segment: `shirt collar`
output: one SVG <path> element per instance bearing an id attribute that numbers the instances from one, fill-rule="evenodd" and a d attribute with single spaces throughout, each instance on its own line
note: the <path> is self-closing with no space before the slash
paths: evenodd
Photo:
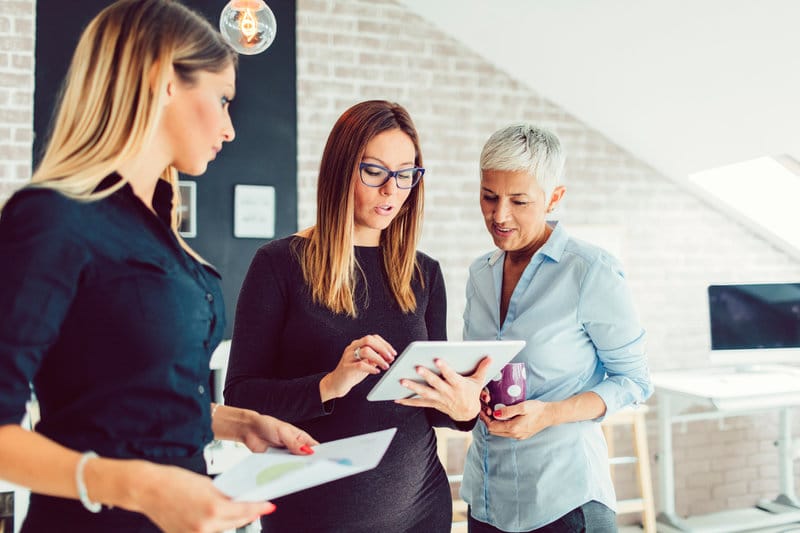
<path id="1" fill-rule="evenodd" d="M 554 229 L 545 243 L 537 252 L 537 254 L 542 254 L 548 257 L 554 261 L 559 262 L 565 250 L 569 237 L 565 229 L 556 221 L 548 221 L 547 223 Z"/>
<path id="2" fill-rule="evenodd" d="M 173 188 L 168 182 L 162 179 L 158 179 L 155 189 L 153 199 L 153 209 L 161 220 L 169 227 L 171 227 L 171 221 L 173 202 Z"/>
<path id="3" fill-rule="evenodd" d="M 159 220 L 171 228 L 171 216 L 173 201 L 173 190 L 171 185 L 166 181 L 159 178 L 157 181 L 152 202 L 153 208 Z M 123 179 L 117 172 L 113 172 L 104 178 L 93 192 L 100 192 L 113 186 Z M 124 196 L 141 201 L 135 194 L 130 184 L 126 182 L 119 190 Z"/>

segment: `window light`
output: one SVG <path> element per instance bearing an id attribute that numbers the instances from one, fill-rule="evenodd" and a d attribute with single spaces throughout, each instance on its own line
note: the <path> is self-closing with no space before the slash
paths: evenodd
<path id="1" fill-rule="evenodd" d="M 750 221 L 764 231 L 793 247 L 797 252 L 800 248 L 800 175 L 772 157 L 759 158 L 695 173 L 689 176 L 690 181 L 708 193 L 714 198 Z"/>

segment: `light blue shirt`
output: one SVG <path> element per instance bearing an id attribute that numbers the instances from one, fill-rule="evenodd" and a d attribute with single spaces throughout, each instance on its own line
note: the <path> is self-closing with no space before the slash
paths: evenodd
<path id="1" fill-rule="evenodd" d="M 645 356 L 644 335 L 618 261 L 604 250 L 569 237 L 562 225 L 557 225 L 544 245 L 531 258 L 511 296 L 505 321 L 500 325 L 500 301 L 505 253 L 499 250 L 480 257 L 471 266 L 467 285 L 463 339 L 524 339 L 528 344 L 513 361 L 526 363 L 527 378 L 526 399 L 557 401 L 591 390 L 606 402 L 606 416 L 625 406 L 645 401 L 653 392 Z M 527 531 L 547 525 L 573 509 L 594 499 L 615 510 L 616 500 L 609 472 L 608 452 L 598 419 L 549 427 L 528 439 L 518 440 L 490 435 L 482 421 L 476 425 L 466 461 L 461 496 L 471 507 L 472 517 L 502 530 L 512 532 Z"/>

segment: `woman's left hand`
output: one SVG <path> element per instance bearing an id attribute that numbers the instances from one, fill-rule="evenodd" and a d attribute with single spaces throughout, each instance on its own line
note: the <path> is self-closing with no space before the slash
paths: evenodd
<path id="1" fill-rule="evenodd" d="M 504 407 L 500 410 L 493 413 L 484 405 L 480 413 L 480 418 L 486 425 L 489 432 L 494 435 L 520 440 L 527 439 L 554 424 L 550 409 L 550 403 L 537 400 L 528 400 L 517 404 Z"/>
<path id="2" fill-rule="evenodd" d="M 396 400 L 398 404 L 414 407 L 429 407 L 437 409 L 456 421 L 470 421 L 480 412 L 480 395 L 491 360 L 489 357 L 484 357 L 471 375 L 463 376 L 453 370 L 442 360 L 433 361 L 441 372 L 441 376 L 421 366 L 417 368 L 417 372 L 425 381 L 427 385 L 404 379 L 400 383 L 420 397 Z"/>
<path id="3" fill-rule="evenodd" d="M 253 452 L 264 452 L 270 447 L 285 447 L 294 454 L 307 455 L 314 453 L 311 447 L 320 444 L 304 431 L 288 423 L 270 416 L 256 414 L 249 425 L 249 430 L 243 435 L 243 442 Z"/>

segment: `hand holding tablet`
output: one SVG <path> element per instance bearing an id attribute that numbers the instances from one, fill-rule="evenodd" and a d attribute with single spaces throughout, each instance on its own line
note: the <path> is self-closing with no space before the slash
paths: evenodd
<path id="1" fill-rule="evenodd" d="M 442 373 L 433 362 L 437 359 L 442 360 L 454 371 L 459 374 L 471 374 L 486 356 L 491 357 L 491 363 L 484 374 L 485 380 L 479 385 L 483 387 L 508 362 L 525 346 L 525 340 L 498 340 L 493 341 L 414 341 L 395 360 L 366 397 L 371 401 L 379 401 L 394 400 L 414 397 L 414 392 L 399 383 L 404 379 L 427 385 L 416 370 L 419 365 L 438 375 Z"/>

